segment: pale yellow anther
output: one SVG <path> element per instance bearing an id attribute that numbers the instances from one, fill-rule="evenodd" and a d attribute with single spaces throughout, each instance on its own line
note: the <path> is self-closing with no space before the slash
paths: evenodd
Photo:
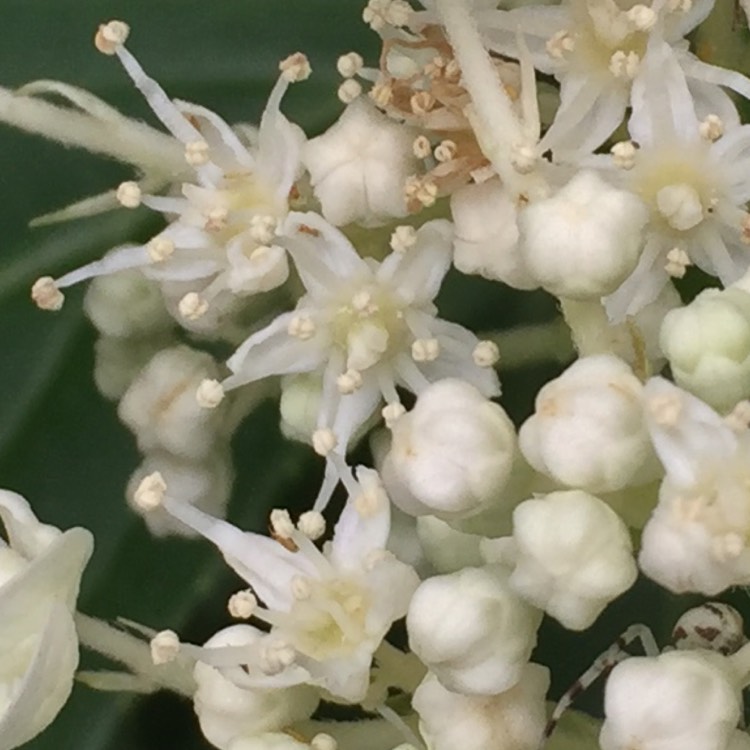
<path id="1" fill-rule="evenodd" d="M 682 400 L 676 395 L 655 396 L 648 402 L 647 406 L 655 422 L 661 426 L 670 427 L 675 425 L 681 416 L 683 408 Z"/>
<path id="2" fill-rule="evenodd" d="M 474 362 L 477 366 L 486 368 L 493 367 L 500 360 L 500 354 L 498 346 L 495 342 L 488 340 L 484 340 L 477 343 L 473 351 L 473 358 Z"/>
<path id="3" fill-rule="evenodd" d="M 324 733 L 320 733 L 313 737 L 310 743 L 312 750 L 338 750 L 338 743 L 331 735 Z"/>
<path id="4" fill-rule="evenodd" d="M 199 167 L 208 163 L 210 159 L 210 149 L 208 143 L 202 140 L 187 143 L 185 147 L 185 160 L 190 166 Z"/>
<path id="5" fill-rule="evenodd" d="M 160 665 L 169 663 L 175 660 L 179 654 L 180 650 L 180 641 L 178 636 L 173 630 L 165 630 L 158 633 L 150 642 L 150 648 L 152 661 L 154 665 Z"/>
<path id="6" fill-rule="evenodd" d="M 321 428 L 314 431 L 312 435 L 312 443 L 314 451 L 319 455 L 324 457 L 334 450 L 338 442 L 336 435 L 330 428 Z"/>
<path id="7" fill-rule="evenodd" d="M 249 233 L 253 240 L 262 244 L 270 244 L 275 237 L 278 224 L 277 218 L 269 215 L 255 215 L 250 219 L 249 226 Z"/>
<path id="8" fill-rule="evenodd" d="M 167 491 L 167 485 L 161 473 L 156 470 L 142 479 L 137 488 L 134 494 L 133 499 L 136 506 L 145 512 L 149 512 L 154 510 L 162 505 Z"/>
<path id="9" fill-rule="evenodd" d="M 635 164 L 635 160 L 638 149 L 632 141 L 622 141 L 613 145 L 610 151 L 614 162 L 617 167 L 623 169 L 628 170 L 633 168 Z"/>
<path id="10" fill-rule="evenodd" d="M 202 317 L 208 311 L 209 303 L 196 292 L 189 292 L 182 297 L 178 304 L 178 310 L 180 315 L 187 320 L 196 320 Z"/>
<path id="11" fill-rule="evenodd" d="M 152 262 L 156 263 L 165 261 L 172 256 L 175 250 L 175 243 L 166 237 L 157 236 L 150 241 L 147 246 L 148 255 Z"/>
<path id="12" fill-rule="evenodd" d="M 385 108 L 390 104 L 393 94 L 392 87 L 386 83 L 376 83 L 370 90 L 369 95 L 373 102 L 380 108 Z"/>
<path id="13" fill-rule="evenodd" d="M 124 207 L 130 209 L 135 209 L 141 205 L 142 197 L 142 192 L 140 186 L 135 181 L 126 181 L 119 185 L 116 192 L 116 200 Z"/>
<path id="14" fill-rule="evenodd" d="M 432 153 L 432 147 L 428 138 L 424 135 L 420 135 L 415 138 L 412 146 L 412 150 L 415 157 L 419 159 L 424 159 L 429 157 Z"/>
<path id="15" fill-rule="evenodd" d="M 38 308 L 47 311 L 57 311 L 61 309 L 64 303 L 65 298 L 63 293 L 59 290 L 53 278 L 49 276 L 45 276 L 38 279 L 33 285 L 31 289 L 31 298 Z"/>
<path id="16" fill-rule="evenodd" d="M 316 332 L 316 326 L 314 321 L 308 315 L 294 315 L 290 320 L 287 329 L 287 333 L 291 336 L 304 341 L 312 338 Z"/>
<path id="17" fill-rule="evenodd" d="M 634 79 L 639 69 L 641 60 L 638 54 L 634 51 L 625 52 L 624 50 L 618 50 L 611 56 L 609 64 L 609 70 L 615 78 Z"/>
<path id="18" fill-rule="evenodd" d="M 416 245 L 417 241 L 417 232 L 415 228 L 409 225 L 399 225 L 392 233 L 390 239 L 390 247 L 394 252 L 405 253 Z"/>
<path id="19" fill-rule="evenodd" d="M 511 150 L 511 162 L 515 170 L 520 174 L 528 174 L 532 172 L 536 166 L 538 159 L 536 151 L 533 147 L 526 145 L 516 145 Z"/>
<path id="20" fill-rule="evenodd" d="M 364 64 L 362 56 L 353 51 L 339 57 L 337 61 L 337 69 L 340 75 L 345 78 L 352 78 L 360 72 Z"/>
<path id="21" fill-rule="evenodd" d="M 129 35 L 130 27 L 125 22 L 114 20 L 99 26 L 94 39 L 94 43 L 97 50 L 102 53 L 108 55 L 114 55 L 119 47 L 125 43 Z"/>
<path id="22" fill-rule="evenodd" d="M 398 402 L 388 403 L 382 410 L 381 414 L 388 429 L 392 429 L 395 424 L 406 412 L 405 406 Z"/>
<path id="23" fill-rule="evenodd" d="M 439 162 L 443 163 L 451 161 L 456 158 L 457 152 L 457 146 L 455 142 L 451 140 L 443 140 L 434 150 L 435 159 Z"/>
<path id="24" fill-rule="evenodd" d="M 310 539 L 314 541 L 322 537 L 326 529 L 326 523 L 325 519 L 321 513 L 317 511 L 310 510 L 301 514 L 298 520 L 297 527 L 300 532 Z"/>
<path id="25" fill-rule="evenodd" d="M 430 178 L 413 175 L 407 179 L 404 188 L 405 197 L 409 200 L 413 200 L 425 207 L 430 207 L 434 205 L 438 196 L 438 185 Z"/>
<path id="26" fill-rule="evenodd" d="M 429 91 L 421 91 L 412 95 L 410 99 L 410 106 L 413 113 L 417 115 L 424 115 L 431 111 L 435 105 L 436 101 L 434 96 Z"/>
<path id="27" fill-rule="evenodd" d="M 279 69 L 283 77 L 288 81 L 292 83 L 306 80 L 311 74 L 312 70 L 307 56 L 304 53 L 298 52 L 289 56 L 280 62 Z"/>
<path id="28" fill-rule="evenodd" d="M 350 104 L 362 95 L 362 87 L 360 83 L 354 79 L 351 78 L 344 81 L 339 87 L 337 93 L 339 100 L 346 104 Z"/>
<path id="29" fill-rule="evenodd" d="M 363 381 L 361 373 L 358 370 L 350 369 L 339 375 L 336 380 L 338 390 L 341 394 L 346 395 L 352 394 L 361 388 Z"/>
<path id="30" fill-rule="evenodd" d="M 699 125 L 699 134 L 704 139 L 713 142 L 717 141 L 724 133 L 725 128 L 723 122 L 719 116 L 715 114 L 709 114 Z"/>
<path id="31" fill-rule="evenodd" d="M 684 249 L 678 247 L 674 247 L 667 253 L 667 261 L 664 267 L 666 272 L 673 278 L 684 278 L 687 269 L 692 263 L 687 253 Z"/>
<path id="32" fill-rule="evenodd" d="M 206 213 L 206 221 L 204 227 L 207 231 L 216 232 L 226 228 L 229 215 L 228 209 L 224 207 L 215 207 Z"/>
<path id="33" fill-rule="evenodd" d="M 627 11 L 626 16 L 635 29 L 642 32 L 650 31 L 654 26 L 658 18 L 657 13 L 651 8 L 642 4 L 636 4 Z"/>
<path id="34" fill-rule="evenodd" d="M 269 521 L 270 527 L 277 538 L 288 539 L 293 536 L 295 529 L 294 523 L 292 521 L 288 510 L 276 508 L 272 510 L 270 514 Z"/>
<path id="35" fill-rule="evenodd" d="M 411 355 L 415 362 L 431 362 L 438 358 L 440 354 L 440 344 L 436 338 L 421 338 L 416 340 L 412 343 L 411 350 Z"/>
<path id="36" fill-rule="evenodd" d="M 254 594 L 248 590 L 243 590 L 234 593 L 229 599 L 227 607 L 229 614 L 236 619 L 246 620 L 251 618 L 258 605 L 258 601 Z"/>
<path id="37" fill-rule="evenodd" d="M 566 30 L 561 30 L 548 39 L 546 43 L 546 49 L 550 56 L 557 59 L 562 59 L 567 54 L 575 50 L 575 38 Z"/>
<path id="38" fill-rule="evenodd" d="M 216 408 L 223 400 L 225 396 L 225 392 L 220 382 L 215 379 L 204 379 L 200 384 L 196 392 L 196 401 L 200 407 L 208 409 Z"/>

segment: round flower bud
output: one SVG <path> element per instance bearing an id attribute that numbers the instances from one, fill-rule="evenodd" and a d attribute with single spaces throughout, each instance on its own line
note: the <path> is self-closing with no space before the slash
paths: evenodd
<path id="1" fill-rule="evenodd" d="M 601 750 L 629 750 L 636 747 L 646 750 L 705 750 L 709 748 L 726 748 L 733 736 L 740 716 L 740 694 L 729 677 L 725 657 L 701 650 L 697 651 L 671 651 L 655 657 L 636 657 L 627 659 L 616 666 L 608 679 L 605 692 L 605 719 L 600 735 Z"/>
<path id="2" fill-rule="evenodd" d="M 451 195 L 451 213 L 455 227 L 454 250 L 454 265 L 460 271 L 467 274 L 476 274 L 488 279 L 501 281 L 516 289 L 534 289 L 539 285 L 529 274 L 518 248 L 519 231 L 517 225 L 517 210 L 515 202 L 497 178 L 481 184 L 469 184 Z"/>
<path id="3" fill-rule="evenodd" d="M 417 171 L 417 161 L 412 152 L 413 134 L 410 130 L 382 115 L 366 97 L 359 97 L 344 110 L 339 120 L 323 134 L 307 142 L 303 149 L 303 161 L 310 174 L 314 193 L 321 203 L 323 216 L 334 225 L 340 226 L 353 222 L 375 224 L 407 215 L 404 186 L 408 177 Z"/>
<path id="4" fill-rule="evenodd" d="M 593 623 L 608 603 L 632 586 L 637 577 L 630 536 L 622 520 L 601 500 L 584 492 L 572 490 L 552 493 L 544 497 L 523 501 L 514 512 L 514 531 L 512 540 L 498 540 L 493 544 L 504 543 L 509 547 L 507 555 L 515 557 L 515 566 L 509 583 L 518 594 L 556 619 L 568 629 L 584 630 Z"/>
<path id="5" fill-rule="evenodd" d="M 199 535 L 160 507 L 145 512 L 136 500 L 136 492 L 143 478 L 159 471 L 167 487 L 170 497 L 179 502 L 192 505 L 217 518 L 225 517 L 233 480 L 233 471 L 228 450 L 217 449 L 209 458 L 199 463 L 192 460 L 184 460 L 165 452 L 149 453 L 129 480 L 126 492 L 126 499 L 131 508 L 142 516 L 150 532 L 157 537 L 172 535 L 194 538 Z"/>
<path id="6" fill-rule="evenodd" d="M 501 493 L 510 475 L 516 443 L 514 426 L 501 407 L 485 398 L 474 386 L 460 380 L 446 379 L 430 385 L 420 395 L 414 408 L 393 423 L 391 449 L 384 463 L 384 478 L 395 504 L 411 515 L 436 515 L 446 517 L 461 517 L 475 514 L 491 504 Z"/>
<path id="7" fill-rule="evenodd" d="M 314 688 L 305 685 L 281 688 L 243 688 L 235 684 L 232 679 L 235 672 L 244 674 L 240 666 L 220 669 L 198 661 L 194 669 L 194 676 L 197 688 L 194 694 L 194 707 L 203 734 L 210 743 L 221 750 L 238 747 L 236 741 L 240 738 L 251 738 L 260 733 L 280 731 L 295 722 L 309 718 L 316 708 L 320 698 Z M 263 633 L 250 625 L 238 624 L 221 630 L 205 643 L 206 648 L 215 648 L 227 646 L 250 646 L 262 638 Z"/>
<path id="8" fill-rule="evenodd" d="M 407 626 L 410 648 L 448 690 L 469 695 L 495 695 L 509 689 L 517 683 L 536 643 L 536 632 L 543 614 L 527 604 L 516 595 L 508 584 L 508 572 L 500 566 L 487 566 L 480 568 L 468 568 L 452 574 L 432 577 L 422 583 L 412 597 L 407 616 Z"/>
<path id="9" fill-rule="evenodd" d="M 521 678 L 515 686 L 495 696 L 467 696 L 448 691 L 433 674 L 428 674 L 414 693 L 412 704 L 420 716 L 420 731 L 430 750 L 486 750 L 491 747 L 506 750 L 536 750 L 540 747 L 546 721 L 545 695 L 549 686 L 549 670 L 545 667 L 531 663 L 524 666 Z"/>
<path id="10" fill-rule="evenodd" d="M 623 361 L 611 355 L 598 355 L 578 360 L 559 377 L 545 385 L 536 397 L 536 411 L 523 425 L 519 433 L 519 446 L 532 467 L 564 485 L 594 492 L 610 492 L 649 481 L 658 475 L 658 462 L 651 446 L 641 404 L 642 384 Z"/>
<path id="11" fill-rule="evenodd" d="M 87 290 L 84 302 L 84 309 L 96 328 L 105 336 L 124 337 L 142 337 L 153 333 L 166 331 L 174 327 L 174 322 L 167 311 L 158 286 L 137 270 L 128 270 L 98 277 L 92 280 Z"/>
<path id="12" fill-rule="evenodd" d="M 319 375 L 315 373 L 311 374 L 304 373 L 287 376 L 282 380 L 280 405 L 281 429 L 285 437 L 309 443 L 312 435 L 316 428 L 322 392 L 322 381 Z"/>
<path id="13" fill-rule="evenodd" d="M 520 249 L 530 274 L 548 291 L 558 296 L 585 299 L 599 298 L 614 292 L 636 267 L 641 248 L 642 231 L 648 219 L 648 209 L 634 194 L 613 187 L 592 171 L 581 171 L 552 197 L 528 205 L 519 215 Z"/>
<path id="14" fill-rule="evenodd" d="M 118 409 L 119 418 L 134 432 L 141 452 L 163 450 L 186 459 L 204 459 L 212 451 L 224 411 L 221 407 L 214 409 L 203 409 L 197 402 L 195 394 L 202 380 L 218 377 L 218 369 L 211 355 L 182 346 L 161 350 L 147 364 L 123 396 Z"/>
<path id="15" fill-rule="evenodd" d="M 737 403 L 750 395 L 750 294 L 738 289 L 729 288 L 725 290 L 709 289 L 702 291 L 688 306 L 670 311 L 663 321 L 660 339 L 661 347 L 669 361 L 676 383 L 720 411 L 728 411 Z"/>

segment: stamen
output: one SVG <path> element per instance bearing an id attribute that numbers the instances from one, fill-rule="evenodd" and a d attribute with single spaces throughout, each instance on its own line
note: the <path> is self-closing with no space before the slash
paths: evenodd
<path id="1" fill-rule="evenodd" d="M 400 253 L 404 253 L 415 246 L 417 242 L 417 232 L 414 227 L 407 225 L 399 225 L 392 233 L 390 239 L 390 246 L 393 251 Z"/>
<path id="2" fill-rule="evenodd" d="M 167 485 L 161 473 L 156 471 L 143 478 L 137 488 L 134 494 L 134 502 L 137 507 L 144 511 L 149 512 L 154 510 L 163 504 L 167 488 Z"/>
<path id="3" fill-rule="evenodd" d="M 208 302 L 195 292 L 189 292 L 182 297 L 178 304 L 178 310 L 181 316 L 189 320 L 196 320 L 203 316 L 207 311 L 209 306 Z"/>
<path id="4" fill-rule="evenodd" d="M 151 657 L 154 665 L 160 665 L 169 663 L 175 660 L 180 652 L 180 643 L 179 638 L 175 632 L 171 630 L 165 630 L 158 633 L 150 642 Z"/>
<path id="5" fill-rule="evenodd" d="M 392 429 L 395 424 L 406 412 L 405 406 L 398 402 L 394 402 L 386 405 L 381 412 L 387 428 Z"/>
<path id="6" fill-rule="evenodd" d="M 169 238 L 157 236 L 150 241 L 147 246 L 147 251 L 150 258 L 154 263 L 163 262 L 173 255 L 175 248 L 175 244 Z"/>
<path id="7" fill-rule="evenodd" d="M 311 540 L 316 540 L 324 535 L 326 528 L 326 522 L 322 514 L 315 511 L 311 510 L 305 512 L 299 517 L 297 527 L 299 531 Z"/>
<path id="8" fill-rule="evenodd" d="M 94 39 L 94 43 L 97 50 L 102 53 L 111 56 L 116 54 L 118 48 L 126 42 L 130 32 L 130 27 L 125 22 L 114 20 L 104 24 L 100 25 L 97 31 Z"/>
<path id="9" fill-rule="evenodd" d="M 208 144 L 202 140 L 188 142 L 185 147 L 185 160 L 190 166 L 197 167 L 202 166 L 208 163 L 210 159 L 210 150 Z"/>
<path id="10" fill-rule="evenodd" d="M 142 192 L 140 186 L 135 181 L 126 181 L 119 185 L 116 192 L 116 200 L 124 207 L 130 209 L 138 208 L 141 204 L 142 200 Z"/>
<path id="11" fill-rule="evenodd" d="M 326 457 L 334 450 L 338 443 L 338 440 L 334 432 L 329 428 L 321 428 L 314 431 L 312 435 L 312 441 L 313 447 L 316 453 L 321 456 Z"/>
<path id="12" fill-rule="evenodd" d="M 415 362 L 431 362 L 438 358 L 440 351 L 440 346 L 439 341 L 435 338 L 420 338 L 413 342 L 411 348 L 411 355 Z"/>
<path id="13" fill-rule="evenodd" d="M 350 104 L 362 95 L 362 86 L 355 80 L 350 78 L 343 82 L 339 87 L 337 93 L 339 100 L 346 104 Z"/>
<path id="14" fill-rule="evenodd" d="M 492 367 L 497 364 L 500 358 L 500 353 L 499 348 L 495 342 L 487 340 L 479 342 L 475 347 L 473 353 L 473 359 L 476 365 L 480 367 Z"/>
<path id="15" fill-rule="evenodd" d="M 244 590 L 233 593 L 228 602 L 228 610 L 230 615 L 235 618 L 245 620 L 250 619 L 258 606 L 258 601 L 254 594 L 249 590 Z"/>
<path id="16" fill-rule="evenodd" d="M 199 406 L 203 408 L 210 409 L 217 407 L 224 399 L 225 393 L 223 386 L 217 379 L 204 379 L 200 384 L 196 392 L 196 400 Z"/>
<path id="17" fill-rule="evenodd" d="M 353 51 L 339 57 L 337 61 L 337 69 L 340 75 L 345 78 L 352 78 L 360 72 L 364 64 L 362 56 Z"/>
<path id="18" fill-rule="evenodd" d="M 306 80 L 311 74 L 312 70 L 308 58 L 300 51 L 289 56 L 280 62 L 279 69 L 283 78 L 290 83 Z"/>
<path id="19" fill-rule="evenodd" d="M 65 298 L 64 294 L 58 288 L 53 278 L 49 276 L 38 278 L 31 288 L 31 298 L 40 310 L 54 311 L 58 311 L 62 308 Z"/>

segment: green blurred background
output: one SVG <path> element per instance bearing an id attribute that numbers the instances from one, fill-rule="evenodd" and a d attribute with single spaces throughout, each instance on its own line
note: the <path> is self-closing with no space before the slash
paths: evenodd
<path id="1" fill-rule="evenodd" d="M 44 229 L 27 229 L 33 217 L 109 188 L 133 174 L 125 167 L 0 127 L 0 346 L 0 485 L 25 494 L 42 520 L 65 528 L 79 524 L 93 531 L 98 546 L 83 580 L 81 610 L 106 619 L 123 616 L 157 628 L 174 628 L 188 640 L 201 642 L 227 623 L 226 598 L 239 584 L 212 549 L 200 542 L 153 541 L 122 498 L 128 477 L 140 460 L 131 435 L 117 421 L 115 406 L 96 393 L 92 378 L 94 332 L 81 312 L 82 289 L 73 290 L 63 311 L 54 315 L 35 310 L 27 293 L 34 278 L 77 266 L 127 239 L 146 238 L 156 225 L 147 211 L 117 211 L 102 217 Z M 47 77 L 85 87 L 130 115 L 154 120 L 116 61 L 96 53 L 91 41 L 98 23 L 119 17 L 132 25 L 129 48 L 173 96 L 199 102 L 231 121 L 257 121 L 276 75 L 278 60 L 299 49 L 311 58 L 315 76 L 291 90 L 283 109 L 311 135 L 320 132 L 338 113 L 336 62 L 338 56 L 354 48 L 374 63 L 379 39 L 361 23 L 361 0 L 0 0 L 0 84 L 9 87 Z M 27 747 L 35 749 L 132 750 L 205 748 L 188 703 L 164 694 L 135 699 L 125 695 L 99 694 L 80 685 L 54 725 Z M 229 517 L 243 528 L 262 528 L 268 508 L 280 505 L 310 505 L 321 470 L 306 448 L 281 439 L 276 404 L 266 404 L 242 427 L 233 445 L 238 476 Z M 644 584 L 610 610 L 592 635 L 576 637 L 546 625 L 538 660 L 555 665 L 555 692 L 559 693 L 624 626 L 637 620 L 650 620 L 663 638 L 676 612 L 688 605 L 657 595 L 655 587 Z M 547 319 L 555 314 L 554 301 L 542 294 L 518 294 L 493 284 L 452 274 L 439 300 L 442 315 L 480 331 Z M 558 364 L 503 375 L 505 406 L 518 422 L 531 411 L 535 390 L 560 369 Z"/>

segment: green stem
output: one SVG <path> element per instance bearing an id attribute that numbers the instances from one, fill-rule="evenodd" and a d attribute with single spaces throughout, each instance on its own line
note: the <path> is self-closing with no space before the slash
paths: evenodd
<path id="1" fill-rule="evenodd" d="M 557 318 L 545 323 L 526 325 L 507 330 L 479 334 L 479 338 L 493 341 L 500 350 L 499 370 L 512 370 L 547 362 L 564 364 L 569 362 L 576 356 L 567 325 L 562 319 Z"/>

